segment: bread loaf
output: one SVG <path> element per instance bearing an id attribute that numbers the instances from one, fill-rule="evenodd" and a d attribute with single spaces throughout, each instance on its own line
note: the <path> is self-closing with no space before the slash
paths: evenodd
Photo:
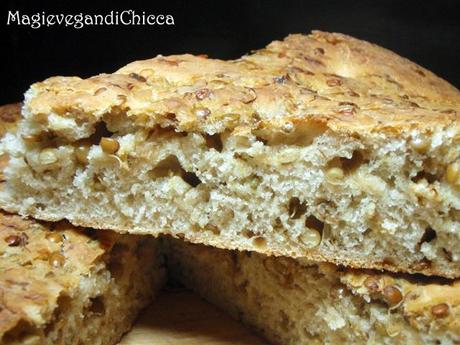
<path id="1" fill-rule="evenodd" d="M 54 77 L 35 84 L 27 91 L 22 111 L 24 118 L 16 135 L 8 135 L 3 141 L 3 149 L 13 157 L 6 172 L 7 186 L 0 196 L 0 204 L 8 210 L 50 221 L 65 219 L 76 225 L 141 234 L 170 234 L 193 242 L 231 249 L 242 249 L 364 268 L 373 268 L 455 277 L 460 276 L 460 162 L 459 91 L 427 70 L 378 46 L 340 34 L 314 32 L 309 35 L 293 35 L 237 60 L 224 61 L 189 55 L 162 56 L 132 63 L 111 74 L 102 74 L 86 79 L 75 77 Z"/>

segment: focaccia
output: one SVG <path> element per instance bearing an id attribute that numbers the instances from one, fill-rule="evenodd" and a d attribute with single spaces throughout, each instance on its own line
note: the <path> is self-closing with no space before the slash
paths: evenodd
<path id="1" fill-rule="evenodd" d="M 24 118 L 16 135 L 7 135 L 2 146 L 13 158 L 6 172 L 7 186 L 0 196 L 0 204 L 8 210 L 50 221 L 65 219 L 76 225 L 141 234 L 171 234 L 189 241 L 223 248 L 253 250 L 261 253 L 305 258 L 367 268 L 375 268 L 456 277 L 460 275 L 460 162 L 459 91 L 427 70 L 378 46 L 340 34 L 314 32 L 309 35 L 293 35 L 237 60 L 225 61 L 190 55 L 162 56 L 129 64 L 112 74 L 102 74 L 86 79 L 75 77 L 54 77 L 35 84 L 27 91 L 22 111 Z"/>

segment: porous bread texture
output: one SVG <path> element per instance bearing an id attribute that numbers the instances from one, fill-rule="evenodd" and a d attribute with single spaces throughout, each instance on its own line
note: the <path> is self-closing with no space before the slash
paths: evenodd
<path id="1" fill-rule="evenodd" d="M 7 186 L 0 196 L 0 204 L 9 210 L 47 220 L 69 219 L 74 224 L 134 233 L 153 234 L 167 233 L 195 242 L 225 248 L 254 250 L 264 253 L 340 263 L 356 267 L 376 268 L 457 277 L 460 272 L 460 252 L 459 135 L 460 93 L 455 88 L 426 70 L 384 49 L 344 35 L 315 32 L 309 36 L 293 35 L 251 55 L 232 61 L 223 61 L 185 55 L 155 58 L 130 64 L 113 74 L 101 75 L 84 80 L 74 77 L 56 77 L 33 85 L 27 93 L 23 110 L 24 119 L 17 134 L 5 136 L 3 147 L 12 157 L 7 174 Z"/>
<path id="2" fill-rule="evenodd" d="M 21 117 L 21 103 L 14 103 L 16 104 L 11 104 L 0 106 L 0 139 L 7 133 L 15 133 L 17 128 L 17 124 Z M 8 162 L 8 155 L 4 153 L 5 154 L 0 154 L 0 182 L 4 182 L 5 178 L 4 174 L 4 170 Z"/>
<path id="3" fill-rule="evenodd" d="M 108 345 L 115 344 L 131 326 L 139 311 L 148 304 L 164 282 L 165 278 L 163 263 L 158 241 L 149 237 L 121 235 L 108 231 L 96 232 L 92 230 L 78 229 L 66 223 L 54 224 L 43 224 L 36 221 L 23 219 L 19 216 L 0 213 L 0 344 L 5 345 L 38 345 L 83 344 Z"/>
<path id="4" fill-rule="evenodd" d="M 190 288 L 234 317 L 253 327 L 275 344 L 293 345 L 330 344 L 403 344 L 417 345 L 426 344 L 457 344 L 460 340 L 460 328 L 458 322 L 460 310 L 460 282 L 416 276 L 383 274 L 370 271 L 344 269 L 330 264 L 302 263 L 292 258 L 267 256 L 256 253 L 225 250 L 168 239 L 167 243 L 168 271 L 172 278 Z"/>

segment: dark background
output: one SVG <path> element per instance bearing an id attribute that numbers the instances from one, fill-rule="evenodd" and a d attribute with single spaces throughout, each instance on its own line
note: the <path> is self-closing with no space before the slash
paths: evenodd
<path id="1" fill-rule="evenodd" d="M 430 69 L 460 88 L 460 1 L 291 1 L 285 0 L 276 2 L 260 1 L 169 1 L 121 2 L 111 1 L 104 4 L 94 1 L 88 4 L 65 1 L 52 4 L 37 1 L 33 4 L 19 1 L 0 0 L 1 69 L 0 104 L 22 100 L 23 93 L 30 84 L 52 75 L 76 75 L 84 77 L 103 72 L 110 72 L 133 60 L 149 58 L 161 53 L 165 55 L 184 52 L 203 53 L 216 58 L 235 58 L 253 49 L 260 48 L 275 39 L 281 39 L 289 33 L 300 32 L 306 33 L 313 29 L 342 32 L 382 45 Z M 120 11 L 127 9 L 150 12 L 154 14 L 173 14 L 176 26 L 118 26 L 88 27 L 78 30 L 72 28 L 56 27 L 35 29 L 6 25 L 7 10 L 19 10 L 23 13 L 31 14 L 44 11 L 48 13 L 83 13 L 106 14 L 111 10 Z"/>

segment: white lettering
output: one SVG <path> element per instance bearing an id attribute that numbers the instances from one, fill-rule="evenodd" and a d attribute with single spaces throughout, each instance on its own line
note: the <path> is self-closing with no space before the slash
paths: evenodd
<path id="1" fill-rule="evenodd" d="M 11 20 L 18 23 L 18 25 L 21 25 L 21 23 L 19 15 L 19 11 L 16 11 L 13 15 L 11 11 L 8 11 L 8 14 L 7 25 L 10 25 Z"/>

